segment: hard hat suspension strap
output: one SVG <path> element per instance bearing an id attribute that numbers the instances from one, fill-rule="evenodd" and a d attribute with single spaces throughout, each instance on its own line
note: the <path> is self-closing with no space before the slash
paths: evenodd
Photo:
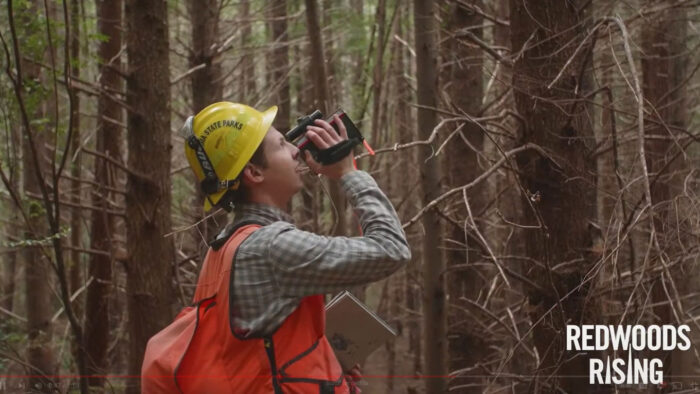
<path id="1" fill-rule="evenodd" d="M 240 183 L 239 179 L 231 180 L 220 180 L 217 175 L 199 139 L 195 135 L 190 135 L 187 139 L 187 143 L 194 151 L 197 159 L 204 173 L 204 178 L 200 184 L 201 190 L 206 194 L 213 194 L 222 190 L 226 190 L 230 188 L 237 189 Z"/>

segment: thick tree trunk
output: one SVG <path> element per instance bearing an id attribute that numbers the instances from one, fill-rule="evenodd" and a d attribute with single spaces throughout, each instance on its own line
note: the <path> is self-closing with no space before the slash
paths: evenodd
<path id="1" fill-rule="evenodd" d="M 170 205 L 171 199 L 170 160 L 171 156 L 169 54 L 167 3 L 163 0 L 127 0 L 125 12 L 127 24 L 127 53 L 129 61 L 127 88 L 127 102 L 135 112 L 128 112 L 128 166 L 130 172 L 127 178 L 126 212 L 128 260 L 127 265 L 127 287 L 130 343 L 129 374 L 139 376 L 144 352 L 148 339 L 171 321 L 173 293 L 172 288 L 174 249 L 171 238 L 164 238 L 171 229 Z M 127 390 L 128 394 L 139 392 L 139 379 L 132 379 Z"/>
<path id="2" fill-rule="evenodd" d="M 483 18 L 456 2 L 451 1 L 442 8 L 448 26 L 442 50 L 444 86 L 448 94 L 451 109 L 459 113 L 463 112 L 472 116 L 478 116 L 482 107 L 483 91 L 483 55 L 481 50 L 460 37 L 460 30 L 467 29 L 481 40 Z M 476 264 L 486 252 L 469 224 L 466 233 L 463 225 L 458 226 L 448 223 L 447 258 L 450 266 L 467 264 L 468 268 L 451 271 L 447 276 L 449 302 L 467 309 L 474 309 L 470 304 L 460 304 L 460 298 L 465 297 L 474 302 L 487 284 L 484 279 L 489 277 L 490 267 L 480 267 Z M 477 124 L 468 122 L 454 125 L 461 128 L 445 147 L 445 179 L 447 187 L 455 187 L 469 183 L 481 173 L 479 160 L 484 144 L 484 132 Z M 482 331 L 469 320 L 464 320 L 464 313 L 449 313 L 448 318 L 450 370 L 468 368 L 473 375 L 484 376 L 487 372 L 478 366 L 488 354 L 488 345 Z M 484 209 L 486 199 L 484 186 L 469 190 L 468 199 L 472 213 L 476 215 Z M 461 389 L 465 392 L 482 392 L 481 378 L 453 379 L 454 384 L 461 385 L 470 384 L 469 389 Z M 449 213 L 459 224 L 470 223 L 464 203 L 458 203 Z M 481 1 L 475 0 L 469 4 L 481 8 Z M 474 218 L 478 226 L 481 222 L 478 218 Z M 478 309 L 473 315 L 481 315 Z"/>
<path id="3" fill-rule="evenodd" d="M 683 243 L 690 241 L 682 234 L 689 234 L 688 229 L 678 228 L 686 225 L 683 203 L 674 198 L 684 194 L 684 181 L 688 171 L 688 165 L 681 150 L 685 143 L 676 139 L 683 136 L 687 126 L 686 90 L 685 81 L 687 54 L 685 46 L 687 23 L 685 8 L 681 7 L 661 12 L 646 22 L 642 34 L 642 45 L 644 52 L 642 59 L 642 87 L 649 120 L 645 121 L 645 136 L 652 137 L 645 141 L 647 166 L 651 180 L 652 218 L 661 250 L 655 251 L 675 260 L 685 258 Z M 652 287 L 652 300 L 657 306 L 653 310 L 656 317 L 654 324 L 677 324 L 672 311 L 681 300 L 669 300 L 664 287 L 670 289 L 670 280 L 676 281 L 682 289 L 687 288 L 691 292 L 697 288 L 697 268 L 688 265 L 681 276 L 672 271 L 673 278 L 660 274 Z M 697 360 L 684 354 L 680 351 L 670 352 L 657 352 L 653 355 L 663 360 L 665 379 L 676 382 L 685 378 L 673 378 L 672 375 L 693 376 L 697 370 Z M 695 340 L 700 336 L 694 334 Z"/>
<path id="4" fill-rule="evenodd" d="M 112 266 L 114 261 L 113 236 L 115 218 L 107 213 L 109 207 L 108 202 L 116 200 L 108 189 L 117 187 L 115 167 L 105 160 L 96 157 L 95 162 L 95 180 L 98 185 L 92 193 L 92 205 L 102 209 L 91 212 L 91 249 L 105 252 L 109 255 L 91 254 L 89 264 L 89 275 L 93 279 L 87 290 L 85 328 L 88 373 L 94 376 L 89 379 L 89 385 L 94 388 L 101 388 L 104 384 L 104 375 L 108 374 L 107 355 L 110 333 L 110 307 L 109 298 L 112 287 Z M 122 88 L 122 79 L 114 70 L 120 70 L 122 65 L 119 55 L 122 43 L 122 0 L 105 0 L 97 2 L 97 31 L 109 39 L 100 43 L 98 50 L 98 56 L 100 60 L 100 85 L 103 92 L 120 92 Z M 122 109 L 103 94 L 98 98 L 96 151 L 121 163 L 120 142 L 123 132 L 118 124 L 122 122 Z"/>
<path id="5" fill-rule="evenodd" d="M 447 388 L 447 369 L 447 345 L 445 283 L 444 279 L 445 261 L 439 247 L 441 233 L 439 219 L 436 211 L 430 210 L 422 218 L 424 232 L 423 243 L 423 288 L 424 358 L 425 374 L 429 376 L 425 381 L 428 394 L 445 393 Z M 437 113 L 433 110 L 437 105 L 437 27 L 434 2 L 430 0 L 414 0 L 415 46 L 416 54 L 417 100 L 419 106 L 417 126 L 420 139 L 427 140 L 437 124 Z M 433 157 L 422 164 L 420 170 L 423 204 L 425 206 L 439 195 L 440 170 L 438 160 Z M 421 156 L 424 160 L 432 156 L 434 147 L 426 145 L 421 148 Z"/>
<path id="6" fill-rule="evenodd" d="M 539 145 L 552 154 L 551 158 L 532 151 L 517 156 L 521 181 L 528 196 L 522 223 L 543 227 L 525 232 L 526 256 L 536 262 L 527 274 L 545 291 L 529 288 L 528 297 L 531 322 L 538 322 L 533 331 L 533 339 L 541 359 L 534 387 L 535 391 L 553 392 L 556 386 L 569 393 L 587 393 L 588 359 L 592 354 L 571 357 L 565 353 L 565 325 L 596 322 L 597 304 L 587 298 L 592 283 L 581 284 L 596 258 L 591 252 L 592 240 L 588 224 L 596 218 L 595 163 L 590 157 L 591 149 L 587 142 L 593 140 L 593 133 L 582 106 L 571 103 L 578 99 L 576 93 L 590 90 L 581 79 L 585 56 L 574 56 L 566 74 L 550 89 L 546 89 L 570 58 L 575 48 L 567 44 L 573 39 L 580 39 L 582 13 L 576 10 L 587 1 L 546 3 L 526 0 L 510 0 L 512 52 L 524 51 L 514 64 L 513 82 L 516 107 L 524 122 L 520 131 L 523 141 Z M 531 35 L 538 45 L 523 47 Z M 582 376 L 581 380 L 571 377 L 561 380 L 552 376 Z M 551 268 L 566 262 L 577 262 L 564 265 L 555 271 Z"/>

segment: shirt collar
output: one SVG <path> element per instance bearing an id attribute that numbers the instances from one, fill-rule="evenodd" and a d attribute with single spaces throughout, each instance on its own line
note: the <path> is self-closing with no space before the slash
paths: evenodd
<path id="1" fill-rule="evenodd" d="M 234 212 L 235 216 L 234 223 L 242 221 L 252 221 L 260 223 L 262 225 L 267 225 L 279 221 L 283 221 L 293 223 L 293 219 L 291 215 L 284 211 L 274 206 L 257 203 L 243 203 L 235 205 Z"/>

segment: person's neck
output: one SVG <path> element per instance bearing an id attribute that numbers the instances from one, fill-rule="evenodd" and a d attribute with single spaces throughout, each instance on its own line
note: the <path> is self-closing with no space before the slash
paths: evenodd
<path id="1" fill-rule="evenodd" d="M 289 198 L 276 198 L 269 194 L 256 193 L 252 193 L 248 198 L 248 202 L 258 204 L 268 205 L 273 206 L 281 210 L 286 212 L 288 206 Z"/>

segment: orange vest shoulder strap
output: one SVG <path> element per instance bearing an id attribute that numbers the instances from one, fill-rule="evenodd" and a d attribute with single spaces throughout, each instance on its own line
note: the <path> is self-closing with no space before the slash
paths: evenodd
<path id="1" fill-rule="evenodd" d="M 215 296 L 219 290 L 223 280 L 229 277 L 228 273 L 233 267 L 233 258 L 240 244 L 251 234 L 261 226 L 257 224 L 250 224 L 239 227 L 229 238 L 223 246 L 217 249 L 210 248 L 207 253 L 198 280 L 197 285 L 193 299 L 193 304 L 205 299 Z"/>

